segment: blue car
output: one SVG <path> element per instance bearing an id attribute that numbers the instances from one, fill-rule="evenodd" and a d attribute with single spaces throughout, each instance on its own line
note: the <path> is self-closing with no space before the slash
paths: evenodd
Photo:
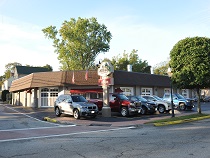
<path id="1" fill-rule="evenodd" d="M 195 107 L 194 102 L 194 100 L 189 98 L 185 98 L 185 97 L 178 93 L 174 93 L 173 96 L 173 103 L 175 108 L 181 110 L 186 110 L 186 109 L 190 110 Z M 166 93 L 165 95 L 164 93 L 163 100 L 167 101 L 171 101 L 171 94 Z"/>

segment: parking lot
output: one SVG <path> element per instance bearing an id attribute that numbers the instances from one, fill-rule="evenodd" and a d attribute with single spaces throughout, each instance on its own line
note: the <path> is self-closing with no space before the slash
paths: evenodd
<path id="1" fill-rule="evenodd" d="M 101 112 L 100 113 L 96 118 L 82 118 L 78 120 L 74 119 L 74 116 L 64 115 L 62 113 L 61 117 L 56 117 L 54 113 L 54 109 L 52 107 L 50 108 L 26 108 L 22 106 L 13 106 L 9 104 L 4 104 L 4 105 L 17 111 L 28 115 L 29 116 L 42 120 L 44 120 L 44 118 L 48 118 L 52 121 L 63 124 L 72 124 L 76 125 L 93 126 L 124 126 L 137 125 L 141 125 L 151 121 L 154 120 L 166 118 L 170 118 L 172 114 L 168 113 L 160 114 L 157 112 L 154 114 L 140 115 L 142 114 L 126 117 L 122 117 L 119 113 L 115 112 L 112 112 L 112 116 L 110 117 L 102 117 Z M 191 110 L 181 111 L 175 110 L 175 117 L 197 113 L 197 106 Z M 202 113 L 209 113 L 210 111 L 210 102 L 203 102 L 201 103 Z"/>

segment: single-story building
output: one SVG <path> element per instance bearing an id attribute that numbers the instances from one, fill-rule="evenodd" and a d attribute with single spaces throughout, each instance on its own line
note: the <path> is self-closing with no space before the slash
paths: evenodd
<path id="1" fill-rule="evenodd" d="M 89 70 L 88 72 L 84 70 L 77 70 L 73 71 L 64 71 L 46 72 L 32 73 L 23 77 L 17 79 L 13 81 L 9 91 L 12 92 L 12 105 L 21 105 L 27 107 L 53 107 L 54 102 L 58 95 L 63 94 L 70 93 L 79 93 L 84 95 L 88 99 L 96 98 L 101 96 L 102 88 L 99 84 L 99 77 L 96 70 Z M 162 97 L 164 93 L 170 93 L 170 78 L 167 76 L 151 74 L 135 72 L 121 71 L 115 71 L 112 75 L 113 79 L 113 84 L 109 86 L 109 92 L 114 93 L 116 89 L 121 89 L 125 95 L 156 95 Z M 192 92 L 189 90 L 181 90 L 177 91 L 188 97 L 192 97 Z"/>

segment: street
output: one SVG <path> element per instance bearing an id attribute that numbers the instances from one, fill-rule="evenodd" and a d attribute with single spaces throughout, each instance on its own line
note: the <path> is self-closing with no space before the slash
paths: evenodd
<path id="1" fill-rule="evenodd" d="M 25 114 L 15 112 L 1 105 L 0 106 L 0 157 L 8 158 L 12 157 L 19 158 L 53 157 L 94 158 L 108 158 L 112 157 L 116 158 L 123 157 L 121 158 L 158 157 L 164 158 L 173 157 L 184 157 L 189 158 L 193 157 L 206 158 L 210 158 L 210 137 L 209 133 L 210 129 L 210 119 L 177 125 L 158 127 L 151 125 L 143 125 L 123 127 L 99 126 L 86 126 L 64 125 L 51 123 L 32 118 Z M 205 103 L 204 107 L 208 108 L 209 103 Z"/>

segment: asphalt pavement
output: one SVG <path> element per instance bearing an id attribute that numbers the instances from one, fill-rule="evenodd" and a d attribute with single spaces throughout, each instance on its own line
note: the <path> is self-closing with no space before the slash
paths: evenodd
<path id="1" fill-rule="evenodd" d="M 111 117 L 103 117 L 101 113 L 95 118 L 91 118 L 87 117 L 76 120 L 73 116 L 65 115 L 62 114 L 60 118 L 55 116 L 53 107 L 49 107 L 37 108 L 18 106 L 14 106 L 10 104 L 4 104 L 0 103 L 0 106 L 4 106 L 10 109 L 28 116 L 31 117 L 41 120 L 45 121 L 54 122 L 60 124 L 71 124 L 79 126 L 116 126 L 120 127 L 133 126 L 139 126 L 154 120 L 162 119 L 171 117 L 171 113 L 159 114 L 158 112 L 154 114 L 140 115 L 131 116 L 127 117 L 122 117 L 119 113 L 113 112 L 112 111 Z M 175 116 L 181 116 L 185 115 L 196 114 L 197 112 L 195 107 L 193 110 L 185 111 L 181 111 L 175 110 Z M 205 111 L 205 113 L 209 113 L 210 115 L 210 111 Z"/>

